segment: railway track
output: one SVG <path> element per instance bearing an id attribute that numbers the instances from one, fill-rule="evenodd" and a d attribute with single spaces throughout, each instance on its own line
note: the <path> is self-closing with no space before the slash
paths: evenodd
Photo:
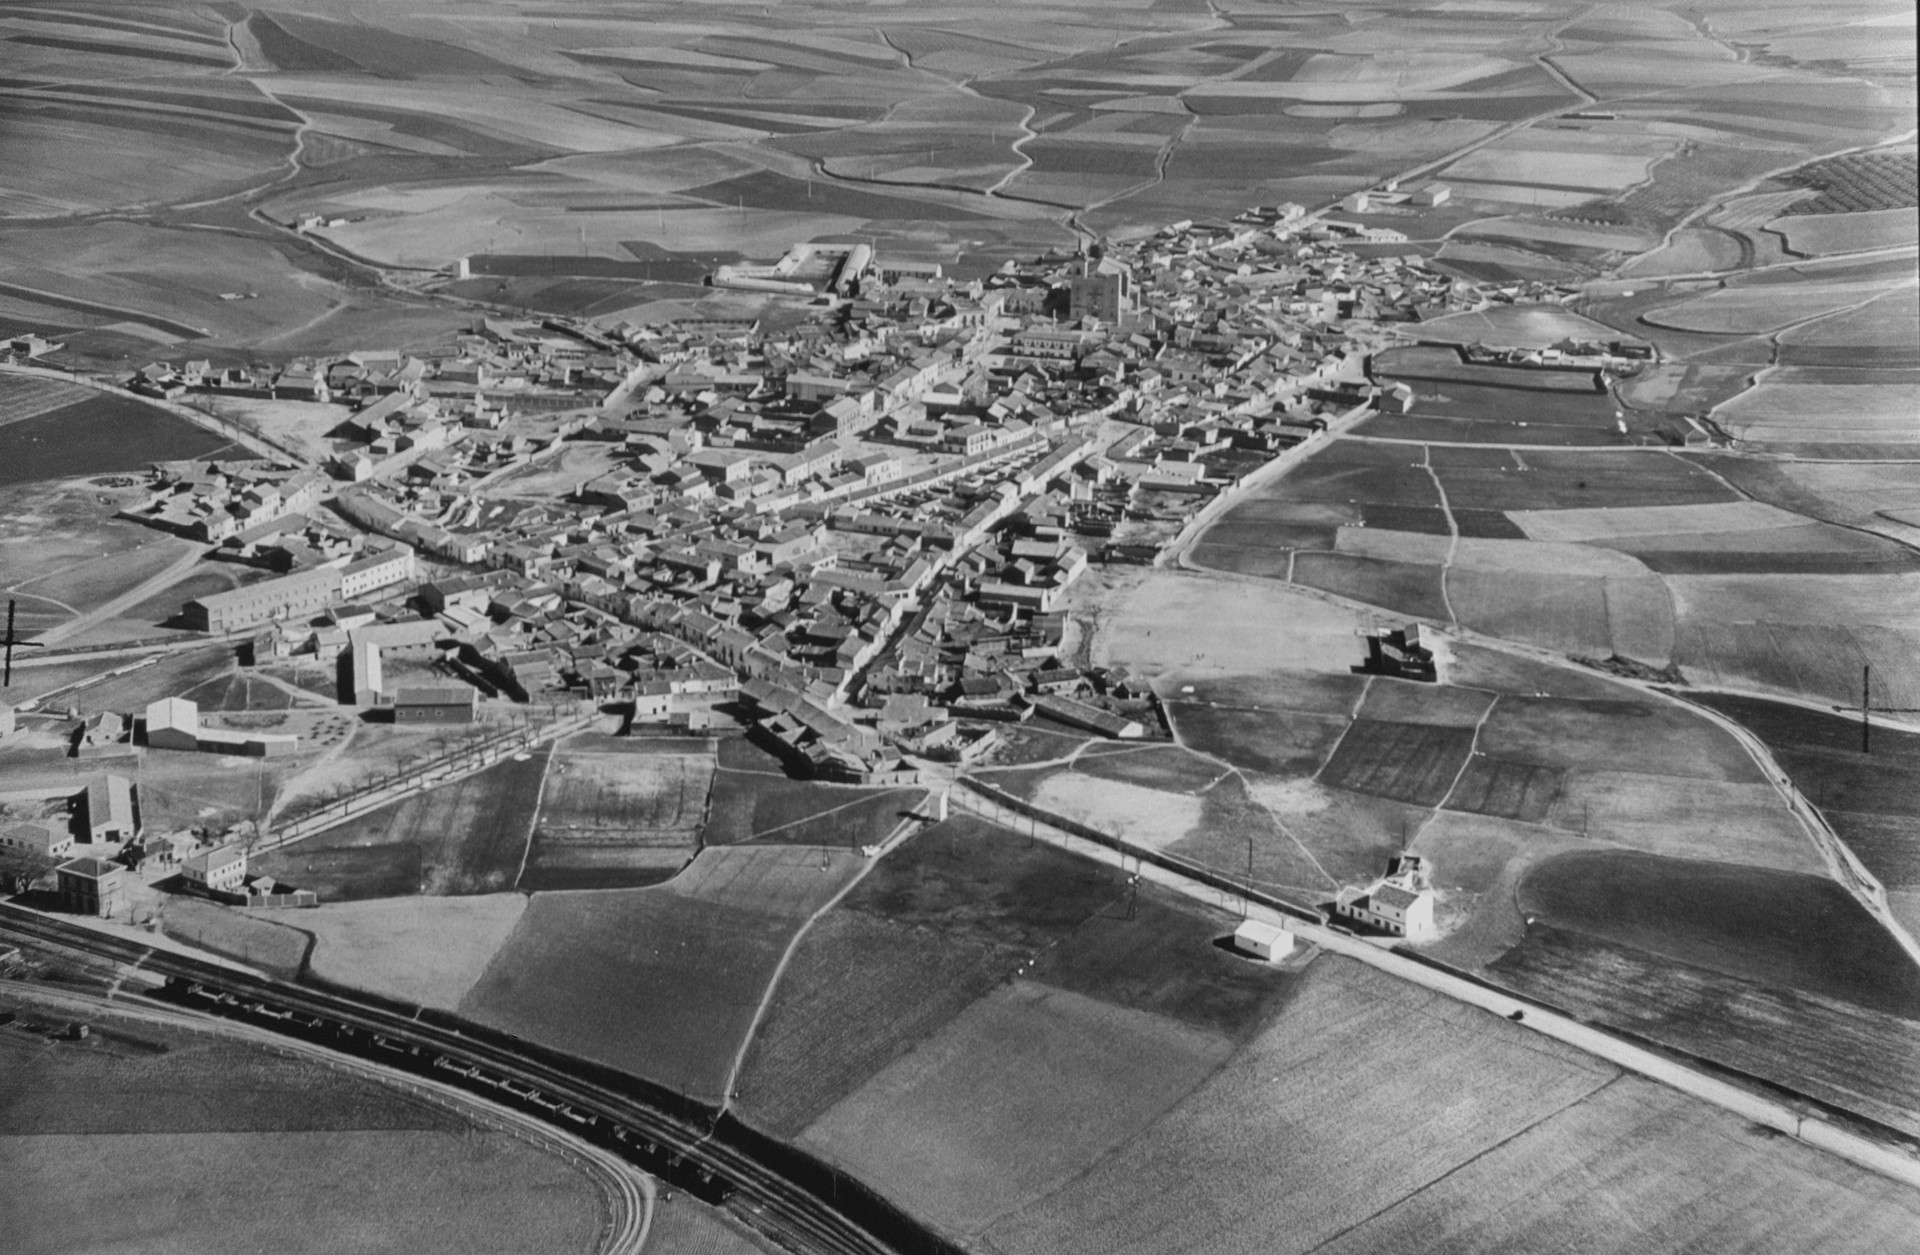
<path id="1" fill-rule="evenodd" d="M 283 982 L 0 905 L 0 930 L 127 965 L 165 982 L 151 997 L 161 1002 L 265 1028 L 298 1040 L 482 1094 L 612 1152 L 665 1183 L 727 1210 L 778 1246 L 799 1255 L 959 1255 L 959 1247 L 898 1209 L 856 1179 L 737 1121 L 720 1110 L 613 1071 L 430 1009 L 366 999 Z"/>

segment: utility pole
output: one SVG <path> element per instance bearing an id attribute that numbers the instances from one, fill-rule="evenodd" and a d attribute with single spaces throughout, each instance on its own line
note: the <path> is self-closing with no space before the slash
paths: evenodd
<path id="1" fill-rule="evenodd" d="M 1248 857 L 1245 890 L 1243 897 L 1243 919 L 1250 918 L 1250 898 L 1254 875 L 1254 850 L 1252 833 L 1249 829 L 1247 841 L 1247 853 Z"/>
<path id="2" fill-rule="evenodd" d="M 1864 756 L 1870 754 L 1870 681 L 1871 671 L 1870 664 L 1863 665 L 1861 712 L 1861 751 Z"/>

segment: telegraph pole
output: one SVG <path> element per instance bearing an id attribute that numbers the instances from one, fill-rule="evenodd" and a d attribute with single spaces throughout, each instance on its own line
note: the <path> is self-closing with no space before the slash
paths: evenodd
<path id="1" fill-rule="evenodd" d="M 1871 671 L 1870 664 L 1864 664 L 1863 669 L 1861 713 L 1861 751 L 1864 756 L 1870 754 L 1870 677 Z"/>

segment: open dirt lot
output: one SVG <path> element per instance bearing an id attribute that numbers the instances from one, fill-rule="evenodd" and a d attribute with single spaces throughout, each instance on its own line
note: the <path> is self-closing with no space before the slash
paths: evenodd
<path id="1" fill-rule="evenodd" d="M 1199 798 L 1063 770 L 1042 780 L 1032 798 L 1038 806 L 1157 850 L 1188 836 L 1201 822 L 1203 807 Z"/>
<path id="2" fill-rule="evenodd" d="M 1353 633 L 1365 624 L 1365 617 L 1277 587 L 1219 580 L 1185 572 L 1155 571 L 1138 587 L 1103 612 L 1108 615 L 1092 644 L 1095 663 L 1123 664 L 1153 676 L 1178 675 L 1184 678 L 1266 671 L 1344 671 L 1362 657 Z"/>

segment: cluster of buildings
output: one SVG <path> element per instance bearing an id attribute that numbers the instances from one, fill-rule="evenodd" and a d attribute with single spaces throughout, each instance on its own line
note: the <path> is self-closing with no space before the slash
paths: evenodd
<path id="1" fill-rule="evenodd" d="M 105 918 L 121 912 L 133 880 L 172 879 L 185 891 L 236 904 L 262 905 L 275 896 L 276 885 L 249 877 L 245 846 L 193 831 L 156 832 L 148 828 L 141 813 L 139 784 L 115 772 L 94 774 L 78 789 L 65 785 L 0 793 L 0 857 L 38 870 L 52 864 L 55 896 L 64 910 Z M 290 892 L 277 895 L 287 905 L 312 905 L 316 900 L 311 893 Z"/>
<path id="2" fill-rule="evenodd" d="M 282 573 L 182 607 L 188 623 L 208 632 L 258 632 L 262 651 L 348 659 L 353 701 L 393 706 L 397 720 L 472 719 L 472 692 L 524 700 L 561 692 L 692 726 L 740 713 L 800 772 L 881 781 L 909 772 L 903 754 L 966 758 L 993 744 L 992 724 L 1036 714 L 1120 738 L 1157 727 L 1151 692 L 1123 672 L 1081 673 L 1063 655 L 1066 597 L 1095 563 L 1147 560 L 1202 503 L 1343 414 L 1394 403 L 1367 379 L 1366 356 L 1412 322 L 1504 298 L 1424 266 L 1417 255 L 1354 249 L 1351 225 L 1277 205 L 1225 223 L 1178 223 L 1143 239 L 1038 258 L 962 284 L 933 264 L 881 257 L 865 246 L 800 246 L 771 268 L 729 270 L 727 282 L 808 296 L 797 318 L 686 317 L 654 325 L 484 321 L 442 356 L 361 355 L 291 366 L 272 383 L 278 394 L 349 400 L 324 471 L 252 461 L 157 469 L 154 496 L 137 513 Z M 600 458 L 566 490 L 529 499 L 501 482 L 528 462 L 586 445 Z M 190 363 L 172 378 L 182 386 L 239 387 L 235 375 Z M 163 737 L 204 741 L 170 706 L 158 722 Z M 380 548 L 314 517 L 321 504 L 382 542 Z M 396 681 L 408 659 L 432 666 L 433 678 Z M 1373 665 L 1418 665 L 1401 642 Z"/>

